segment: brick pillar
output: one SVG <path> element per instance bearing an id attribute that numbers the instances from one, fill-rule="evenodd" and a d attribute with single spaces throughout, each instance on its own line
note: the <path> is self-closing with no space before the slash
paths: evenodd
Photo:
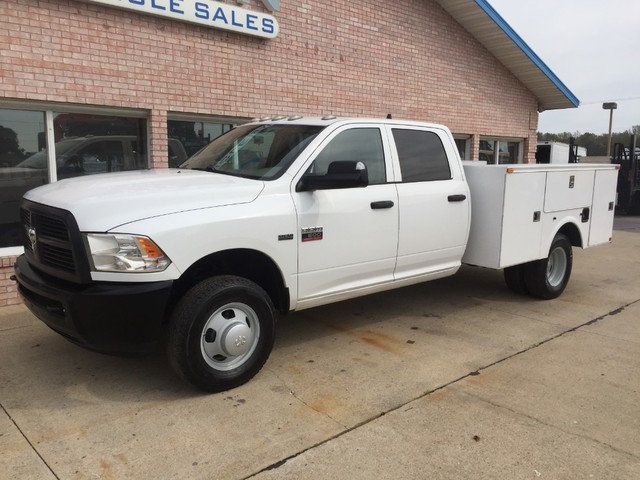
<path id="1" fill-rule="evenodd" d="M 533 131 L 535 132 L 529 134 L 529 137 L 524 139 L 523 146 L 524 151 L 523 152 L 523 163 L 536 163 L 535 154 L 537 146 L 537 132 Z"/>
<path id="2" fill-rule="evenodd" d="M 535 154 L 537 146 L 537 132 L 539 117 L 538 111 L 531 111 L 529 114 L 529 134 L 528 138 L 525 138 L 524 142 L 523 163 L 536 163 Z"/>
<path id="3" fill-rule="evenodd" d="M 166 109 L 154 109 L 150 112 L 149 119 L 149 168 L 168 168 L 168 146 L 167 123 L 167 113 Z"/>
<path id="4" fill-rule="evenodd" d="M 470 140 L 471 144 L 470 151 L 470 160 L 478 160 L 479 158 L 480 139 L 480 135 L 476 134 L 472 134 Z"/>

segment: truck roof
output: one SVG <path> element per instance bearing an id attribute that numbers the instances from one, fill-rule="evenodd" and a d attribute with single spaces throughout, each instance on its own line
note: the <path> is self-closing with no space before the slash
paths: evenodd
<path id="1" fill-rule="evenodd" d="M 420 126 L 433 128 L 448 129 L 444 125 L 420 121 L 399 119 L 362 118 L 354 117 L 339 117 L 333 116 L 313 117 L 291 116 L 275 116 L 273 117 L 264 117 L 259 119 L 255 119 L 249 123 L 261 124 L 294 124 L 303 125 L 326 126 L 337 124 L 372 123 L 380 124 L 412 126 Z"/>

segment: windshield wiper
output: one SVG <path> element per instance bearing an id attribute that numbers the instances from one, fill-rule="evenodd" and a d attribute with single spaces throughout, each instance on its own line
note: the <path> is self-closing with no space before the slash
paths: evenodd
<path id="1" fill-rule="evenodd" d="M 223 173 L 216 169 L 215 170 L 212 166 L 208 166 L 203 168 L 201 167 L 184 167 L 187 169 L 197 171 L 202 171 L 216 173 Z"/>

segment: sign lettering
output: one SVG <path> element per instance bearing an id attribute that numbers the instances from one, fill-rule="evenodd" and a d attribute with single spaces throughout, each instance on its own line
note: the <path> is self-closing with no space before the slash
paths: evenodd
<path id="1" fill-rule="evenodd" d="M 194 23 L 211 27 L 264 38 L 275 38 L 279 32 L 279 26 L 277 21 L 272 15 L 210 0 L 87 0 L 91 3 L 96 3 L 158 16 Z M 266 7 L 271 11 L 278 10 L 280 5 L 279 0 L 262 0 Z"/>

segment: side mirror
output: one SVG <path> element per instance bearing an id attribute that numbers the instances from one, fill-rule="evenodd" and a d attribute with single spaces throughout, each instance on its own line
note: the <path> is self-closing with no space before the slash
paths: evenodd
<path id="1" fill-rule="evenodd" d="M 326 174 L 322 175 L 307 173 L 302 177 L 296 188 L 296 191 L 307 191 L 333 189 L 356 188 L 366 187 L 369 183 L 366 165 L 362 162 L 354 161 L 336 161 L 330 163 L 329 167 Z"/>

